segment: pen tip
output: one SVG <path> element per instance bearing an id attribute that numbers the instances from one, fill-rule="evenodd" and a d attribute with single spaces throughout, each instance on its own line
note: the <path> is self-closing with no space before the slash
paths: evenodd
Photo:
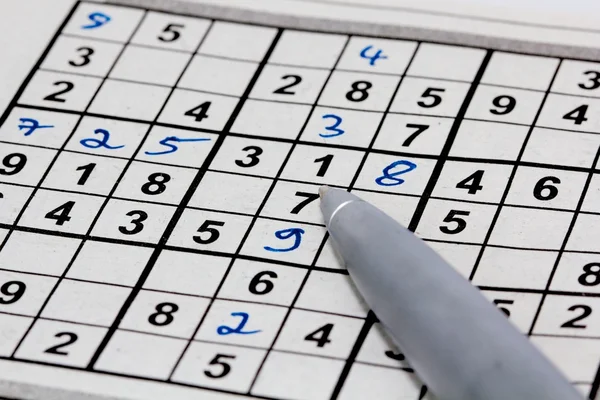
<path id="1" fill-rule="evenodd" d="M 318 191 L 319 193 L 320 198 L 323 198 L 325 194 L 330 188 L 327 186 L 321 186 Z"/>

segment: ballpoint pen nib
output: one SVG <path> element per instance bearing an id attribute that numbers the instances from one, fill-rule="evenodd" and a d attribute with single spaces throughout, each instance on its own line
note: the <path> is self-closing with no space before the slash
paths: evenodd
<path id="1" fill-rule="evenodd" d="M 318 191 L 319 193 L 320 198 L 324 198 L 323 197 L 325 194 L 330 188 L 327 186 L 321 186 Z"/>

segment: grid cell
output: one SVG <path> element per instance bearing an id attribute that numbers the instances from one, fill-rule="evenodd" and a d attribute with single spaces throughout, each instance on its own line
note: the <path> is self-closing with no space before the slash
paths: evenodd
<path id="1" fill-rule="evenodd" d="M 453 267 L 466 279 L 469 279 L 470 275 L 478 257 L 481 247 L 476 245 L 429 241 L 426 241 L 427 245 L 433 249 Z"/>
<path id="2" fill-rule="evenodd" d="M 329 70 L 320 70 L 297 67 L 266 65 L 263 69 L 258 79 L 253 87 L 249 97 L 253 99 L 257 99 L 305 104 L 313 104 L 317 98 L 329 74 Z"/>
<path id="3" fill-rule="evenodd" d="M 210 25 L 210 21 L 203 19 L 186 17 L 172 14 L 168 14 L 149 11 L 132 38 L 130 42 L 135 44 L 189 52 L 195 51 Z"/>
<path id="4" fill-rule="evenodd" d="M 16 219 L 31 195 L 34 189 L 29 188 L 3 184 L 0 184 L 0 198 L 2 202 L 2 208 L 0 208 L 0 223 L 8 224 L 12 224 Z"/>
<path id="5" fill-rule="evenodd" d="M 408 368 L 409 366 L 405 356 L 396 346 L 386 332 L 382 325 L 379 322 L 372 325 L 356 357 L 356 361 L 384 366 L 400 368 Z"/>
<path id="6" fill-rule="evenodd" d="M 325 34 L 301 31 L 285 30 L 281 36 L 269 60 L 270 63 L 323 68 L 333 68 L 348 38 L 343 35 Z"/>
<path id="7" fill-rule="evenodd" d="M 33 320 L 32 318 L 6 314 L 0 314 L 0 335 L 3 339 L 0 345 L 0 356 L 9 357 L 13 352 L 21 340 L 21 339 L 26 333 Z"/>
<path id="8" fill-rule="evenodd" d="M 417 43 L 408 41 L 353 36 L 350 39 L 336 67 L 336 69 L 402 75 L 405 71 L 417 47 Z"/>
<path id="9" fill-rule="evenodd" d="M 462 120 L 458 133 L 454 141 L 450 152 L 450 156 L 472 158 L 474 154 L 480 159 L 516 160 L 529 130 L 527 126 L 512 125 L 500 123 L 466 120 Z"/>
<path id="10" fill-rule="evenodd" d="M 600 67 L 598 63 L 574 60 L 563 60 L 561 64 L 551 89 L 552 92 L 585 96 L 596 97 L 600 97 L 598 78 L 600 75 Z"/>
<path id="11" fill-rule="evenodd" d="M 126 42 L 130 37 L 144 15 L 143 10 L 100 4 L 89 3 L 83 3 L 78 5 L 77 9 L 74 14 L 70 19 L 63 32 L 72 35 Z"/>
<path id="12" fill-rule="evenodd" d="M 178 83 L 178 87 L 201 91 L 216 93 L 235 96 L 241 96 L 244 92 L 255 72 L 257 68 L 256 63 L 226 59 L 222 59 L 199 55 L 195 55 Z"/>
<path id="13" fill-rule="evenodd" d="M 40 180 L 52 162 L 57 153 L 56 151 L 19 145 L 9 144 L 3 144 L 0 148 L 0 182 L 20 184 L 35 186 Z"/>
<path id="14" fill-rule="evenodd" d="M 486 84 L 517 87 L 517 88 L 539 90 L 543 91 L 547 90 L 553 77 L 560 60 L 554 58 L 533 56 L 518 54 L 505 53 L 497 51 L 493 53 L 480 82 Z"/>
<path id="15" fill-rule="evenodd" d="M 525 148 L 522 158 L 523 161 L 552 165 L 561 165 L 588 168 L 592 167 L 593 162 L 600 145 L 600 136 L 576 132 L 570 132 L 558 130 L 538 128 L 534 128 Z"/>
<path id="16" fill-rule="evenodd" d="M 338 71 L 334 71 L 327 83 L 318 101 L 318 105 L 344 108 L 377 111 L 386 111 L 396 88 L 400 80 L 398 77 L 352 72 Z"/>
<path id="17" fill-rule="evenodd" d="M 324 225 L 323 217 L 319 208 L 318 195 L 319 186 L 315 185 L 300 184 L 282 181 L 277 181 L 274 188 L 260 213 L 261 216 L 319 224 Z"/>
<path id="18" fill-rule="evenodd" d="M 600 269 L 600 256 L 596 254 L 577 253 L 563 252 L 561 256 L 550 284 L 550 290 L 573 292 L 596 293 L 600 292 L 600 277 L 599 273 Z"/>
<path id="19" fill-rule="evenodd" d="M 437 155 L 440 154 L 445 143 L 453 122 L 451 119 L 422 116 L 409 115 L 387 114 L 385 118 L 380 130 L 377 135 L 373 148 L 382 150 L 421 154 Z"/>
<path id="20" fill-rule="evenodd" d="M 600 215 L 579 214 L 576 220 L 567 242 L 566 246 L 566 250 L 591 251 L 600 252 L 600 244 L 596 239 L 600 229 Z"/>
<path id="21" fill-rule="evenodd" d="M 403 79 L 391 105 L 390 112 L 395 112 L 422 115 L 444 116 L 451 117 L 456 115 L 461 106 L 469 88 L 469 84 L 460 82 L 453 82 L 419 78 L 407 77 Z"/>
<path id="22" fill-rule="evenodd" d="M 562 336 L 575 336 L 600 337 L 600 319 L 594 310 L 600 308 L 600 299 L 596 298 L 587 298 L 578 296 L 552 295 L 548 295 L 545 300 L 541 308 L 533 333 L 540 334 L 546 334 Z"/>
<path id="23" fill-rule="evenodd" d="M 56 284 L 57 279 L 49 277 L 8 271 L 0 271 L 0 286 L 1 290 L 0 299 L 0 311 L 10 313 L 25 315 L 35 317 L 41 309 Z"/>
<path id="24" fill-rule="evenodd" d="M 249 100 L 245 101 L 243 106 L 232 127 L 231 132 L 248 134 L 254 136 L 273 138 L 294 139 L 299 135 L 306 120 L 310 113 L 311 106 L 307 105 L 279 103 L 268 101 Z"/>
<path id="25" fill-rule="evenodd" d="M 352 193 L 375 206 L 390 216 L 404 226 L 408 226 L 419 201 L 418 196 L 407 196 L 392 194 L 371 192 L 353 189 Z"/>
<path id="26" fill-rule="evenodd" d="M 80 118 L 75 115 L 63 113 L 38 110 L 18 107 L 14 107 L 0 128 L 0 141 L 30 145 L 35 145 L 57 149 L 61 148 L 63 144 L 70 134 Z M 37 121 L 37 128 L 34 127 Z"/>
<path id="27" fill-rule="evenodd" d="M 542 296 L 541 294 L 533 293 L 528 293 L 501 291 L 483 290 L 482 293 L 488 300 L 497 306 L 499 310 L 503 312 L 508 319 L 525 335 L 529 332 L 539 306 Z"/>
<path id="28" fill-rule="evenodd" d="M 421 384 L 413 373 L 398 369 L 392 369 L 375 366 L 361 364 L 357 363 L 350 371 L 339 398 L 342 400 L 357 400 L 371 397 L 376 398 L 385 398 L 390 392 L 397 393 L 396 400 L 428 399 L 422 395 L 427 392 L 426 387 Z M 368 386 L 364 382 L 369 382 Z"/>
<path id="29" fill-rule="evenodd" d="M 465 116 L 467 118 L 479 120 L 494 121 L 522 124 L 528 125 L 532 123 L 537 113 L 544 95 L 543 93 L 518 89 L 494 87 L 492 86 L 480 85 L 476 90 Z"/>
<path id="30" fill-rule="evenodd" d="M 273 28 L 257 26 L 221 21 L 215 21 L 208 32 L 205 39 L 199 49 L 199 53 L 236 59 L 252 61 L 261 61 L 269 48 L 276 34 L 277 30 Z"/>
<path id="31" fill-rule="evenodd" d="M 600 119 L 598 116 L 600 112 L 600 99 L 550 93 L 547 97 L 541 112 L 537 121 L 537 126 L 569 130 L 593 132 L 600 132 Z"/>

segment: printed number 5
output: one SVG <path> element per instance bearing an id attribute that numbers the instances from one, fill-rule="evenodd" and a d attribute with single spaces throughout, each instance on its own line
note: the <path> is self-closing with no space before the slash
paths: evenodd
<path id="1" fill-rule="evenodd" d="M 226 362 L 221 359 L 232 359 L 232 360 L 236 358 L 236 356 L 232 355 L 221 354 L 217 354 L 209 363 L 209 365 L 220 365 L 221 369 L 215 373 L 209 370 L 204 370 L 205 376 L 216 379 L 224 377 L 229 374 L 231 370 L 231 366 Z"/>
<path id="2" fill-rule="evenodd" d="M 447 226 L 439 226 L 440 231 L 446 234 L 457 234 L 461 232 L 466 228 L 467 224 L 466 220 L 457 216 L 467 216 L 471 213 L 468 211 L 450 210 L 446 217 L 444 218 L 443 222 L 452 223 L 456 223 L 456 226 L 452 229 Z"/>

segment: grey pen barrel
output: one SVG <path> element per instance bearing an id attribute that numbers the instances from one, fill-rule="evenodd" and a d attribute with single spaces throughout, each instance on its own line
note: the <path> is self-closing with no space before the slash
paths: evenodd
<path id="1" fill-rule="evenodd" d="M 559 371 L 509 322 L 505 315 L 494 306 L 475 288 L 425 243 L 381 211 L 351 194 L 337 189 L 329 189 L 321 192 L 321 206 L 333 244 L 343 259 L 359 291 L 403 352 L 419 376 L 439 399 L 450 400 L 572 400 L 582 400 L 581 396 Z"/>

